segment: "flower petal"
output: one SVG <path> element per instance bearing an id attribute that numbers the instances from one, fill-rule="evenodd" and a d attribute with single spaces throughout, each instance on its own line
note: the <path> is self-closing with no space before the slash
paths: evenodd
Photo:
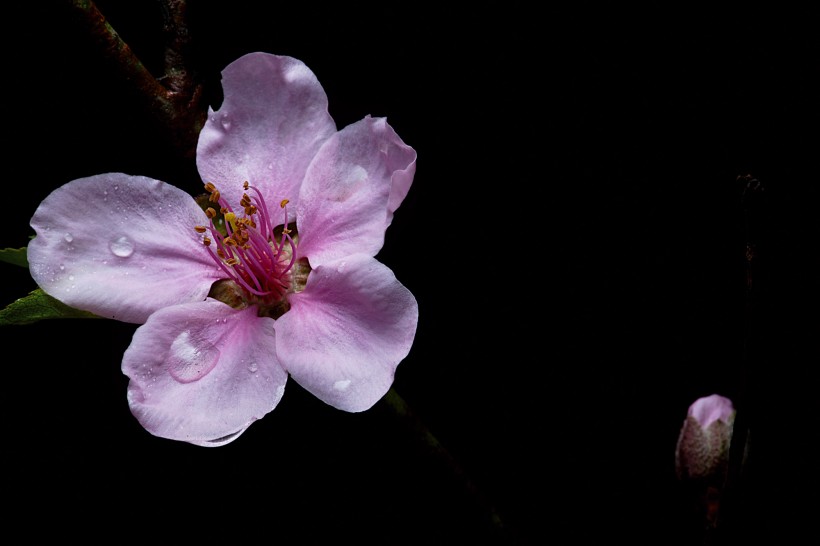
<path id="1" fill-rule="evenodd" d="M 417 302 L 411 292 L 398 281 L 391 270 L 370 256 L 359 254 L 321 266 L 311 271 L 305 290 L 290 297 L 292 308 L 276 321 L 277 341 L 276 345 L 277 355 L 294 380 L 323 401 L 339 409 L 356 412 L 368 409 L 386 393 L 392 383 L 396 367 L 409 351 L 415 335 L 418 318 Z"/>
<path id="2" fill-rule="evenodd" d="M 385 229 L 390 225 L 394 212 L 408 192 L 415 170 L 416 151 L 403 143 L 384 118 L 367 117 L 345 128 L 327 141 L 322 147 L 308 169 L 300 194 L 300 201 L 297 207 L 297 224 L 300 236 L 299 256 L 308 256 L 312 267 L 356 253 L 364 253 L 374 256 L 383 246 Z"/>
<path id="3" fill-rule="evenodd" d="M 71 306 L 109 318 L 136 323 L 143 323 L 152 312 L 168 305 L 205 299 L 213 282 L 220 277 L 218 269 L 203 247 L 200 235 L 195 232 L 194 226 L 207 222 L 205 215 L 190 195 L 168 184 L 148 178 L 117 173 L 110 173 L 75 180 L 55 190 L 40 204 L 31 221 L 37 236 L 28 244 L 27 254 L 32 277 L 45 292 Z"/>
<path id="4" fill-rule="evenodd" d="M 242 184 L 247 181 L 261 189 L 264 199 L 273 204 L 288 198 L 294 206 L 298 200 L 298 191 L 308 165 L 322 143 L 336 131 L 335 123 L 329 114 L 326 94 L 314 74 L 300 60 L 258 52 L 245 55 L 229 65 L 222 73 L 224 98 L 219 111 L 210 110 L 208 119 L 200 134 L 197 151 L 197 166 L 204 181 L 214 183 L 232 206 L 237 205 L 243 193 Z"/>
<path id="5" fill-rule="evenodd" d="M 157 436 L 207 446 L 224 445 L 237 437 L 253 422 L 273 410 L 283 396 L 287 375 L 275 356 L 275 336 L 272 318 L 258 317 L 255 307 L 237 310 L 210 298 L 204 302 L 179 305 L 163 309 L 152 315 L 145 324 L 138 328 L 123 358 L 122 372 L 129 377 L 128 400 L 132 412 L 147 431 Z"/>
<path id="6" fill-rule="evenodd" d="M 733 422 L 735 411 L 732 401 L 728 398 L 717 394 L 699 398 L 691 404 L 688 410 L 688 415 L 693 416 L 703 429 L 707 429 L 714 421 L 721 421 L 732 424 Z"/>

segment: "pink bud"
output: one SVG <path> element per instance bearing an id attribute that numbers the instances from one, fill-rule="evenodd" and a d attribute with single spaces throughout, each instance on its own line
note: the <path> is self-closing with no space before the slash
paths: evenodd
<path id="1" fill-rule="evenodd" d="M 735 410 L 731 401 L 725 397 L 713 393 L 713 395 L 697 399 L 689 408 L 687 417 L 680 432 L 676 450 L 676 469 L 679 479 L 705 479 L 720 487 L 725 480 L 728 468 L 729 452 L 735 415 Z"/>

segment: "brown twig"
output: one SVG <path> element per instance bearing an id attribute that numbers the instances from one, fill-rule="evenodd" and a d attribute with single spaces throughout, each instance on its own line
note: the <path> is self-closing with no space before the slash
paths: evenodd
<path id="1" fill-rule="evenodd" d="M 185 158 L 194 158 L 199 133 L 205 121 L 206 112 L 202 102 L 202 89 L 200 84 L 196 83 L 185 61 L 185 55 L 189 42 L 189 35 L 185 21 L 186 7 L 185 0 L 162 0 L 165 21 L 163 31 L 166 40 L 165 61 L 165 74 L 158 79 L 150 72 L 122 39 L 91 0 L 67 0 L 73 23 L 81 33 L 89 36 L 114 75 L 129 84 L 145 110 L 162 130 L 169 145 Z"/>

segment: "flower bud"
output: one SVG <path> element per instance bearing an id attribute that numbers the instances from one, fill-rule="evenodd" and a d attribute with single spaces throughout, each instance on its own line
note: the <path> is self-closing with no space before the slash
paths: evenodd
<path id="1" fill-rule="evenodd" d="M 710 484 L 721 488 L 727 478 L 730 447 L 736 411 L 730 399 L 716 394 L 710 396 L 699 398 L 690 406 L 679 436 L 676 451 L 676 470 L 678 478 L 682 480 L 705 480 Z"/>

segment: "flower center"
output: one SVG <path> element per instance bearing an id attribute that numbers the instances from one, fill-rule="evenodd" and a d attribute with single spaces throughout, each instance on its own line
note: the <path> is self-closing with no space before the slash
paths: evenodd
<path id="1" fill-rule="evenodd" d="M 253 304 L 259 306 L 261 315 L 277 318 L 289 309 L 286 297 L 288 293 L 302 291 L 310 269 L 307 262 L 298 262 L 294 259 L 298 235 L 294 225 L 287 225 L 287 199 L 281 201 L 280 206 L 284 214 L 284 220 L 280 225 L 272 222 L 269 210 L 259 190 L 245 181 L 243 187 L 245 191 L 240 202 L 241 210 L 238 215 L 213 184 L 207 183 L 204 188 L 209 193 L 208 201 L 217 205 L 224 224 L 224 231 L 217 228 L 213 220 L 219 215 L 213 207 L 208 207 L 205 211 L 210 221 L 209 226 L 196 226 L 195 230 L 203 235 L 203 244 L 219 267 L 225 272 L 227 278 L 216 282 L 209 295 L 236 308 L 243 308 Z"/>

